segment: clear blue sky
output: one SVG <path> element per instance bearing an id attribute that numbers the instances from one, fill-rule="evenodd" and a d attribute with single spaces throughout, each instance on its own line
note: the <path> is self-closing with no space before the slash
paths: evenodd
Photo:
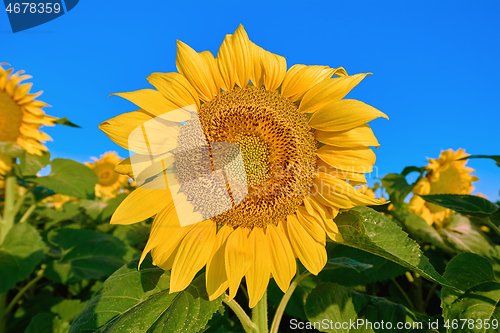
<path id="1" fill-rule="evenodd" d="M 111 93 L 150 88 L 146 78 L 151 72 L 175 72 L 176 40 L 181 40 L 198 51 L 209 50 L 215 55 L 226 33 L 233 33 L 239 24 L 243 24 L 251 40 L 268 50 L 287 57 L 288 66 L 295 64 L 342 66 L 351 74 L 362 72 L 373 72 L 348 97 L 361 100 L 385 112 L 391 120 L 379 119 L 370 123 L 382 146 L 376 151 L 378 176 L 400 171 L 407 165 L 425 165 L 427 157 L 438 157 L 441 149 L 462 148 L 473 154 L 500 154 L 498 143 L 500 118 L 500 46 L 498 42 L 500 1 L 289 1 L 280 3 L 252 1 L 144 1 L 101 1 L 82 1 L 70 12 L 55 20 L 24 32 L 12 34 L 5 11 L 0 12 L 0 62 L 10 63 L 16 70 L 23 69 L 33 76 L 34 90 L 45 90 L 40 99 L 52 105 L 46 112 L 51 115 L 68 118 L 83 127 L 79 129 L 59 127 L 45 129 L 55 140 L 47 144 L 53 157 L 72 158 L 83 162 L 108 150 L 116 150 L 125 158 L 128 153 L 112 142 L 96 127 L 103 121 L 124 112 L 136 110 L 134 105 L 118 97 L 107 97 Z M 480 179 L 475 188 L 493 200 L 499 199 L 500 171 L 491 160 L 474 160 L 469 162 Z"/>

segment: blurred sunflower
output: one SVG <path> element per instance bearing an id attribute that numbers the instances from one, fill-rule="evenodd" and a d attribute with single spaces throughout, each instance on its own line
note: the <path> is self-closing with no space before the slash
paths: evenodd
<path id="1" fill-rule="evenodd" d="M 153 118 L 180 107 L 194 105 L 207 142 L 233 142 L 241 148 L 249 190 L 244 200 L 228 211 L 205 221 L 181 227 L 169 190 L 139 188 L 131 193 L 114 212 L 111 224 L 131 224 L 156 215 L 142 259 L 151 251 L 154 264 L 171 272 L 170 292 L 177 292 L 187 287 L 198 271 L 206 265 L 206 281 L 209 298 L 213 300 L 229 288 L 229 298 L 234 297 L 244 276 L 247 284 L 251 307 L 255 306 L 266 290 L 270 277 L 274 278 L 281 290 L 286 291 L 296 271 L 296 257 L 312 274 L 318 274 L 327 262 L 326 235 L 336 241 L 343 241 L 333 220 L 339 210 L 367 204 L 381 204 L 379 200 L 359 194 L 346 180 L 359 184 L 367 183 L 363 173 L 371 171 L 376 157 L 370 146 L 379 146 L 375 136 L 366 123 L 385 114 L 357 100 L 343 99 L 367 74 L 348 76 L 344 69 L 321 66 L 294 65 L 288 71 L 285 58 L 265 50 L 250 41 L 241 25 L 233 35 L 226 36 L 216 58 L 208 51 L 199 53 L 178 40 L 176 65 L 179 73 L 153 73 L 147 79 L 157 90 L 149 89 L 117 94 L 139 106 L 141 110 L 123 114 L 102 123 L 100 127 L 114 142 L 127 149 L 134 150 L 128 140 L 131 132 Z M 125 174 L 132 174 L 128 158 L 116 169 Z M 275 171 L 290 169 L 300 172 L 279 176 Z M 274 186 L 280 189 L 277 194 L 265 190 Z M 183 130 L 172 126 L 172 137 Z M 183 187 L 187 196 L 196 189 Z M 184 143 L 179 139 L 169 150 Z M 180 177 L 190 178 L 178 169 Z"/>
<path id="2" fill-rule="evenodd" d="M 439 159 L 429 159 L 429 164 L 426 168 L 426 176 L 421 179 L 413 189 L 413 193 L 418 194 L 412 197 L 409 204 L 409 209 L 410 213 L 421 216 L 430 225 L 435 224 L 440 227 L 449 220 L 452 210 L 427 202 L 418 195 L 437 194 L 469 194 L 475 189 L 471 184 L 479 179 L 471 174 L 475 170 L 465 166 L 467 160 L 458 160 L 468 156 L 464 149 L 458 149 L 456 152 L 451 149 L 441 152 Z"/>
<path id="3" fill-rule="evenodd" d="M 95 191 L 97 197 L 104 197 L 108 199 L 115 197 L 128 183 L 128 177 L 129 176 L 117 173 L 114 169 L 123 159 L 114 151 L 104 153 L 99 159 L 93 157 L 94 162 L 84 163 L 95 172 L 99 178 L 99 183 L 96 184 Z"/>
<path id="4" fill-rule="evenodd" d="M 51 139 L 46 133 L 39 131 L 41 125 L 53 126 L 57 118 L 46 115 L 42 109 L 49 104 L 34 99 L 42 94 L 42 91 L 33 94 L 29 93 L 33 83 L 20 83 L 32 76 L 22 74 L 26 71 L 21 70 L 13 74 L 13 68 L 5 69 L 2 67 L 7 63 L 0 63 L 0 142 L 14 142 L 21 147 L 28 153 L 40 156 L 47 148 L 41 143 Z M 8 173 L 12 167 L 12 158 L 6 156 L 0 153 L 0 177 Z"/>
<path id="5" fill-rule="evenodd" d="M 41 201 L 45 203 L 46 203 L 48 207 L 53 207 L 56 209 L 60 209 L 66 202 L 71 201 L 77 202 L 79 199 L 69 196 L 56 193 L 56 194 L 50 196 Z"/>

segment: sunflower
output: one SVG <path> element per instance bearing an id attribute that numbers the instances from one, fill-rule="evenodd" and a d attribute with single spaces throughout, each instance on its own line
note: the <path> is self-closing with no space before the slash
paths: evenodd
<path id="1" fill-rule="evenodd" d="M 43 151 L 47 151 L 47 148 L 41 143 L 52 139 L 45 133 L 38 130 L 42 125 L 53 126 L 57 118 L 46 115 L 42 109 L 49 104 L 34 99 L 42 94 L 42 91 L 33 94 L 29 93 L 32 83 L 19 84 L 32 76 L 22 74 L 26 71 L 19 71 L 13 74 L 13 68 L 6 69 L 2 68 L 5 63 L 0 63 L 0 142 L 14 142 L 30 154 L 41 156 Z M 0 153 L 0 177 L 8 173 L 12 167 L 12 158 L 11 158 Z"/>
<path id="2" fill-rule="evenodd" d="M 84 163 L 95 172 L 99 178 L 99 183 L 95 187 L 96 196 L 100 197 L 104 197 L 109 199 L 115 197 L 128 183 L 128 179 L 127 175 L 123 175 L 115 172 L 114 168 L 123 160 L 115 151 L 105 152 L 99 159 L 93 157 L 94 162 Z"/>
<path id="3" fill-rule="evenodd" d="M 458 160 L 468 156 L 463 148 L 456 151 L 451 149 L 441 152 L 439 159 L 429 159 L 429 164 L 426 168 L 426 176 L 421 179 L 416 185 L 413 190 L 414 196 L 410 199 L 409 208 L 410 213 L 418 215 L 425 219 L 429 225 L 435 224 L 440 227 L 449 220 L 452 210 L 424 201 L 419 195 L 436 194 L 469 194 L 475 189 L 471 184 L 479 179 L 472 175 L 473 169 L 465 166 L 468 160 Z"/>
<path id="4" fill-rule="evenodd" d="M 167 152 L 162 160 L 165 176 L 170 164 L 174 165 L 180 186 L 175 186 L 165 177 L 170 189 L 149 189 L 143 186 L 132 192 L 115 211 L 111 224 L 131 224 L 155 215 L 150 236 L 141 259 L 151 252 L 154 264 L 171 272 L 170 292 L 178 292 L 186 288 L 199 270 L 206 266 L 206 284 L 209 298 L 214 299 L 229 289 L 229 299 L 235 296 L 241 281 L 245 278 L 249 296 L 249 306 L 254 307 L 264 294 L 270 278 L 285 292 L 296 272 L 296 257 L 312 274 L 319 274 L 328 259 L 325 247 L 327 238 L 341 242 L 342 238 L 333 220 L 339 210 L 367 204 L 381 204 L 379 200 L 359 194 L 352 185 L 367 183 L 363 173 L 372 171 L 376 156 L 370 147 L 379 145 L 371 129 L 366 123 L 385 114 L 357 100 L 343 99 L 367 74 L 348 75 L 344 69 L 321 66 L 293 65 L 288 71 L 285 58 L 267 51 L 250 41 L 241 25 L 233 35 L 226 36 L 216 58 L 208 51 L 199 53 L 178 40 L 176 61 L 178 73 L 153 73 L 147 80 L 156 88 L 116 94 L 138 105 L 140 110 L 123 114 L 102 123 L 100 127 L 114 142 L 129 150 L 141 150 L 130 134 L 136 129 L 144 130 L 146 123 L 160 116 L 160 122 L 178 122 L 170 127 L 169 134 L 148 142 L 148 147 L 161 146 L 171 151 L 192 146 L 193 137 L 189 133 L 190 122 L 180 112 L 169 111 L 184 107 L 199 119 L 205 140 L 212 150 L 211 163 L 215 163 L 214 151 L 218 142 L 232 143 L 240 149 L 249 192 L 240 200 L 235 192 L 231 193 L 230 209 L 198 223 L 181 226 L 179 220 L 186 211 L 177 209 L 173 197 L 183 196 L 200 207 L 221 204 L 208 195 L 196 195 L 206 190 L 188 181 L 203 174 L 201 162 L 192 162 L 190 154 L 178 154 L 173 160 Z M 132 163 L 129 157 L 116 169 L 125 174 L 132 174 Z M 202 196 L 204 202 L 194 202 Z M 134 151 L 140 155 L 148 152 Z"/>

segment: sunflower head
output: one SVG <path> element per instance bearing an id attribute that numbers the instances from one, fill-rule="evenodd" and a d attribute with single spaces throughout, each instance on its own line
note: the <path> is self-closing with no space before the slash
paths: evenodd
<path id="1" fill-rule="evenodd" d="M 96 196 L 100 197 L 104 197 L 108 199 L 115 197 L 128 183 L 128 176 L 117 173 L 114 169 L 122 160 L 115 151 L 109 151 L 99 157 L 101 159 L 93 158 L 94 162 L 90 162 L 85 164 L 95 172 L 99 178 L 99 182 L 95 188 Z"/>
<path id="2" fill-rule="evenodd" d="M 20 83 L 23 81 L 32 77 L 28 75 L 24 75 L 24 71 L 14 72 L 13 68 L 6 69 L 2 68 L 5 63 L 0 63 L 0 142 L 14 142 L 25 150 L 28 154 L 40 155 L 48 149 L 41 143 L 51 139 L 46 133 L 39 131 L 41 126 L 53 126 L 57 118 L 46 115 L 42 108 L 49 105 L 41 101 L 34 99 L 43 93 L 29 93 L 33 83 Z M 4 175 L 9 172 L 12 166 L 12 159 L 0 153 L 0 176 Z"/>
<path id="3" fill-rule="evenodd" d="M 326 263 L 327 257 L 325 247 L 327 236 L 336 241 L 343 241 L 333 220 L 339 210 L 367 204 L 380 204 L 380 200 L 358 193 L 351 184 L 366 184 L 364 173 L 371 171 L 376 157 L 370 146 L 380 146 L 367 122 L 387 115 L 359 101 L 344 98 L 367 74 L 348 75 L 344 69 L 321 66 L 294 65 L 287 70 L 286 59 L 263 49 L 250 41 L 241 25 L 232 36 L 227 34 L 215 58 L 209 51 L 199 53 L 180 41 L 177 45 L 177 73 L 152 73 L 147 80 L 156 88 L 116 94 L 136 104 L 140 110 L 122 114 L 102 123 L 100 127 L 115 143 L 136 153 L 121 163 L 116 170 L 124 174 L 132 174 L 139 185 L 122 203 L 114 213 L 111 224 L 131 224 L 155 215 L 150 236 L 142 257 L 151 252 L 154 264 L 166 270 L 172 270 L 170 292 L 180 291 L 187 287 L 198 271 L 206 266 L 207 293 L 212 300 L 229 289 L 229 298 L 234 297 L 243 278 L 247 284 L 251 307 L 255 306 L 267 288 L 271 276 L 285 292 L 296 272 L 296 257 L 312 274 L 318 274 Z M 160 179 L 168 188 L 148 188 L 148 179 Z M 229 143 L 233 148 L 219 160 L 221 143 Z M 179 220 L 190 212 L 193 222 L 181 227 Z M 207 218 L 204 209 L 220 209 L 219 213 Z M 246 191 L 234 184 L 241 184 L 241 174 L 246 185 Z M 144 170 L 136 175 L 136 169 Z"/>
<path id="4" fill-rule="evenodd" d="M 458 149 L 456 152 L 451 149 L 441 152 L 439 159 L 429 159 L 429 163 L 426 168 L 427 174 L 416 185 L 413 190 L 414 196 L 410 199 L 409 209 L 411 213 L 418 215 L 424 218 L 429 225 L 435 224 L 439 227 L 449 221 L 452 211 L 443 207 L 427 202 L 418 195 L 437 194 L 469 194 L 475 189 L 471 184 L 479 179 L 471 174 L 475 171 L 472 168 L 466 167 L 467 160 L 459 160 L 470 155 L 463 149 Z"/>

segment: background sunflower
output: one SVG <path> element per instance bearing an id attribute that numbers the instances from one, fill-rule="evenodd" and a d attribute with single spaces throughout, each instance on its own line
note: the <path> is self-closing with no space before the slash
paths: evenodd
<path id="1" fill-rule="evenodd" d="M 425 168 L 427 172 L 425 176 L 417 183 L 413 190 L 414 196 L 410 199 L 409 208 L 410 213 L 418 215 L 424 218 L 429 225 L 436 224 L 440 227 L 449 220 L 450 216 L 453 212 L 449 209 L 425 201 L 418 195 L 437 194 L 471 194 L 474 188 L 471 184 L 479 179 L 472 175 L 474 169 L 465 166 L 468 161 L 459 159 L 469 156 L 463 148 L 456 151 L 450 149 L 441 152 L 439 159 L 429 159 L 429 163 Z"/>
<path id="2" fill-rule="evenodd" d="M 4 69 L 3 66 L 7 63 L 0 63 L 0 142 L 14 142 L 30 154 L 37 155 L 42 155 L 42 151 L 47 151 L 47 148 L 41 143 L 52 139 L 47 134 L 39 130 L 41 126 L 53 126 L 58 118 L 52 117 L 45 114 L 42 108 L 50 105 L 35 99 L 41 95 L 42 91 L 33 94 L 29 92 L 33 83 L 25 83 L 21 84 L 21 82 L 31 77 L 22 70 L 15 73 L 13 68 Z M 12 158 L 0 153 L 0 177 L 10 171 L 12 167 Z"/>
<path id="3" fill-rule="evenodd" d="M 129 177 L 115 172 L 115 167 L 123 160 L 115 151 L 110 151 L 101 155 L 99 159 L 93 157 L 94 161 L 85 164 L 95 172 L 99 178 L 99 183 L 96 184 L 95 191 L 97 197 L 104 197 L 108 199 L 115 197 L 123 189 L 129 184 Z"/>

